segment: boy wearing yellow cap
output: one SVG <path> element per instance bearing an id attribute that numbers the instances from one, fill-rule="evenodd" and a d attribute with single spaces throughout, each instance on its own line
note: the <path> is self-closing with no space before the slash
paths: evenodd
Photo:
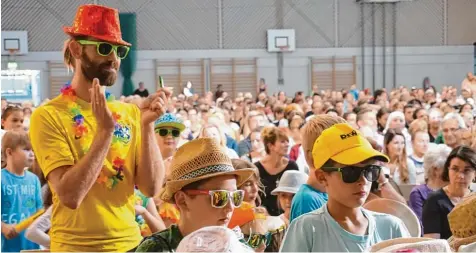
<path id="1" fill-rule="evenodd" d="M 383 154 L 373 149 L 369 142 L 356 130 L 346 123 L 340 123 L 328 128 L 316 139 L 312 149 L 312 158 L 317 178 L 325 185 L 328 195 L 328 201 L 322 208 L 301 216 L 296 219 L 291 223 L 281 247 L 281 252 L 362 252 L 368 250 L 372 245 L 385 240 L 402 237 L 410 237 L 409 233 L 401 220 L 393 216 L 369 211 L 362 208 L 371 188 L 371 183 L 379 178 L 381 167 L 375 164 L 379 161 L 388 162 L 388 158 Z"/>

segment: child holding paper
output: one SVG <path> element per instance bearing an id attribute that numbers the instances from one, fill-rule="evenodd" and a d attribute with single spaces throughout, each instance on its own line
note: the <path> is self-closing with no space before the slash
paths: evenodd
<path id="1" fill-rule="evenodd" d="M 28 137 L 25 133 L 14 131 L 9 131 L 4 136 L 2 142 L 2 160 L 6 162 L 6 168 L 2 169 L 1 174 L 2 193 L 1 197 L 2 231 L 1 252 L 17 252 L 24 250 L 39 249 L 38 245 L 26 239 L 23 231 L 19 233 L 14 226 L 41 210 L 43 206 L 40 183 L 38 177 L 25 169 L 33 163 L 33 155 Z"/>

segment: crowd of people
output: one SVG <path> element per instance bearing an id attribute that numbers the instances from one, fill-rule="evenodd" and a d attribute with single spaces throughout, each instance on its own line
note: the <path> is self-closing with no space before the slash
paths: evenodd
<path id="1" fill-rule="evenodd" d="M 271 94 L 262 78 L 256 92 L 239 93 L 233 98 L 218 86 L 215 93 L 194 94 L 190 82 L 180 94 L 174 94 L 166 87 L 149 94 L 141 84 L 136 95 L 117 99 L 103 88 L 115 83 L 121 59 L 126 58 L 131 44 L 121 39 L 117 10 L 99 5 L 81 5 L 72 27 L 63 28 L 69 39 L 65 42 L 64 55 L 65 65 L 75 70 L 71 82 L 65 85 L 59 96 L 46 101 L 36 108 L 28 101 L 19 106 L 2 99 L 2 204 L 2 252 L 45 249 L 53 251 L 202 252 L 465 252 L 476 251 L 476 130 L 475 119 L 476 78 L 469 73 L 459 94 L 456 87 L 444 87 L 439 91 L 426 80 L 423 87 L 401 88 L 390 90 L 359 90 L 354 84 L 340 91 L 322 90 L 315 84 L 309 92 L 298 91 L 292 96 L 283 92 Z"/>

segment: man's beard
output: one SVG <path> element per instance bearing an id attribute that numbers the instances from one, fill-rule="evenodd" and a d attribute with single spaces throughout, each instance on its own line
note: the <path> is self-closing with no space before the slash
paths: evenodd
<path id="1" fill-rule="evenodd" d="M 98 78 L 101 86 L 110 86 L 114 85 L 117 77 L 116 73 L 106 70 L 113 65 L 113 61 L 109 61 L 101 63 L 95 63 L 83 52 L 81 59 L 81 69 L 83 74 L 88 81 L 92 82 L 94 78 Z"/>

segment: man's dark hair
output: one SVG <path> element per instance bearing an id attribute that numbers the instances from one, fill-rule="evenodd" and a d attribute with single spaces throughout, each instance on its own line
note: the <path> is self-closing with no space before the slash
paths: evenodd
<path id="1" fill-rule="evenodd" d="M 404 112 L 408 109 L 414 108 L 414 105 L 412 104 L 406 104 L 404 107 Z"/>
<path id="2" fill-rule="evenodd" d="M 384 94 L 385 93 L 387 92 L 383 89 L 378 89 L 380 90 L 376 90 L 374 93 L 374 101 L 380 96 Z"/>
<path id="3" fill-rule="evenodd" d="M 356 120 L 357 122 L 362 120 L 362 118 L 366 113 L 373 112 L 372 110 L 367 108 L 362 108 L 364 109 L 359 110 L 359 112 L 355 114 L 357 115 Z"/>
<path id="4" fill-rule="evenodd" d="M 418 113 L 423 110 L 427 110 L 423 108 L 419 108 L 415 110 L 413 114 L 413 119 L 416 120 L 417 118 Z"/>
<path id="5" fill-rule="evenodd" d="M 326 110 L 325 114 L 328 114 L 330 112 L 336 112 L 334 113 L 339 114 L 336 109 L 332 108 L 330 108 Z"/>
<path id="6" fill-rule="evenodd" d="M 409 105 L 413 105 L 413 106 L 418 104 L 421 108 L 422 106 L 422 104 L 420 100 L 416 99 L 413 99 L 408 102 Z"/>

